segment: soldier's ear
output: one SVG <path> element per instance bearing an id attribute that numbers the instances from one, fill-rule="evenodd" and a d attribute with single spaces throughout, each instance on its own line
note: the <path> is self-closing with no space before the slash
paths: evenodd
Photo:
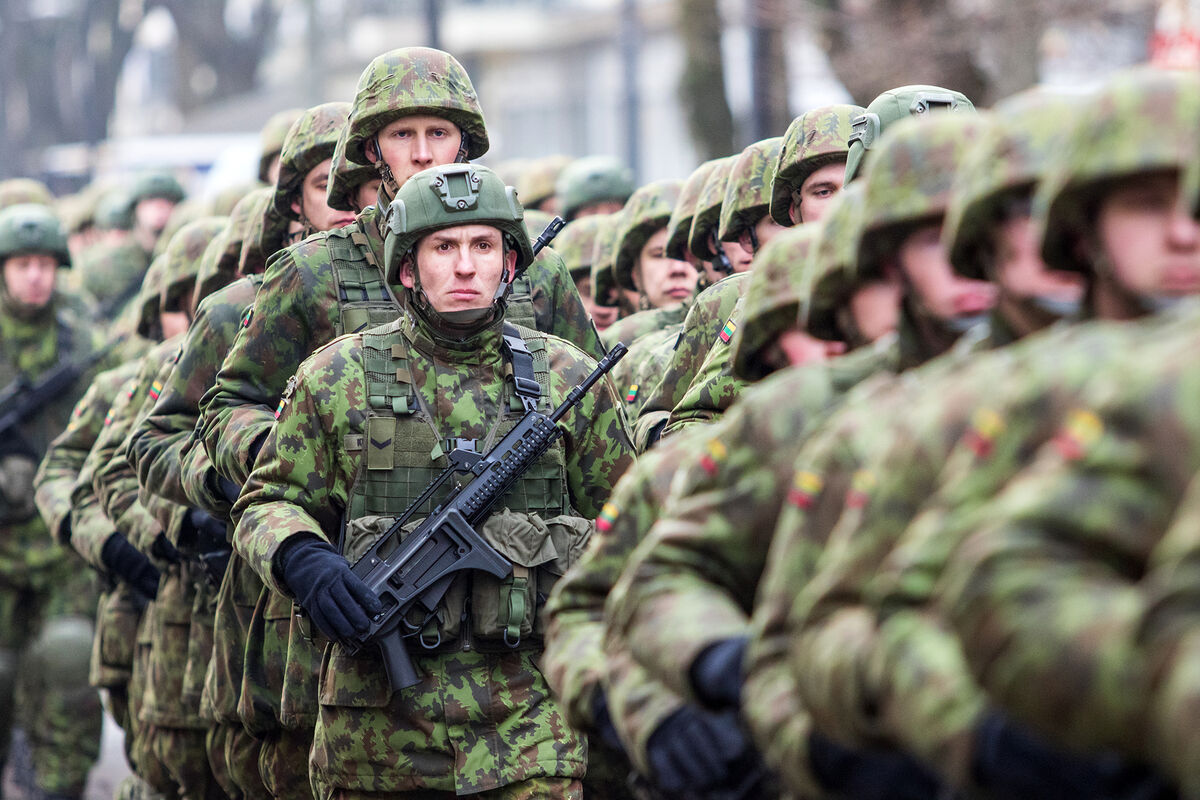
<path id="1" fill-rule="evenodd" d="M 401 260 L 399 274 L 400 280 L 403 286 L 408 289 L 413 289 L 415 285 L 414 275 L 415 263 L 412 255 L 410 253 L 404 255 Z"/>
<path id="2" fill-rule="evenodd" d="M 380 155 L 377 138 L 377 134 L 367 139 L 364 145 L 364 153 L 370 163 L 373 164 L 380 160 Z"/>
<path id="3" fill-rule="evenodd" d="M 303 218 L 303 210 L 302 205 L 299 198 L 298 200 L 293 200 L 290 204 L 291 209 L 298 217 Z"/>
<path id="4" fill-rule="evenodd" d="M 515 277 L 516 265 L 518 258 L 518 254 L 516 250 L 510 249 L 505 250 L 505 282 L 511 282 Z"/>

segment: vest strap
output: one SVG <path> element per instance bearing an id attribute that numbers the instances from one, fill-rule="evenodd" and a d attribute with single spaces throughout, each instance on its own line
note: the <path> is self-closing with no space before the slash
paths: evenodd
<path id="1" fill-rule="evenodd" d="M 517 328 L 506 322 L 503 327 L 503 336 L 502 348 L 504 356 L 511 366 L 516 394 L 525 411 L 535 410 L 541 397 L 541 387 L 535 376 L 533 356 Z"/>

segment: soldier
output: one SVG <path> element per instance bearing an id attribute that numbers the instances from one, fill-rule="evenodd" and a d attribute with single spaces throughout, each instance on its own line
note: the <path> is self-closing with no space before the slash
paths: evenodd
<path id="1" fill-rule="evenodd" d="M 781 136 L 757 142 L 747 147 L 734 163 L 727 182 L 718 220 L 717 237 L 722 243 L 737 242 L 751 257 L 783 228 L 768 214 L 775 171 L 783 143 Z"/>
<path id="2" fill-rule="evenodd" d="M 963 113 L 975 112 L 974 104 L 962 93 L 936 86 L 920 85 L 909 85 L 886 91 L 873 99 L 864 112 L 853 119 L 843 184 L 847 184 L 861 175 L 867 154 L 891 125 L 905 118 L 925 116 L 931 112 L 949 111 Z"/>
<path id="3" fill-rule="evenodd" d="M 316 795 L 394 794 L 421 789 L 442 793 L 495 791 L 507 797 L 577 797 L 584 764 L 583 742 L 569 731 L 535 664 L 541 638 L 536 595 L 554 581 L 544 561 L 525 557 L 528 601 L 511 602 L 523 586 L 475 574 L 469 601 L 452 584 L 446 611 L 428 622 L 428 654 L 415 653 L 421 684 L 392 694 L 372 648 L 352 657 L 339 643 L 362 631 L 379 604 L 329 542 L 339 540 L 342 511 L 347 512 L 343 554 L 355 560 L 390 516 L 398 515 L 442 466 L 442 435 L 483 438 L 494 424 L 508 428 L 511 388 L 500 369 L 504 298 L 515 269 L 533 260 L 519 204 L 489 169 L 455 164 L 418 174 L 401 188 L 388 216 L 388 279 L 403 286 L 412 312 L 381 328 L 333 342 L 300 366 L 250 483 L 236 505 L 236 546 L 269 585 L 295 598 L 332 642 L 323 659 L 320 715 L 310 763 Z M 562 421 L 570 432 L 537 469 L 537 486 L 510 497 L 486 529 L 533 552 L 552 530 L 559 559 L 581 548 L 591 526 L 569 513 L 594 517 L 632 453 L 612 389 L 604 382 Z M 503 328 L 522 338 L 534 354 L 536 380 L 552 406 L 594 363 L 577 349 L 528 329 Z M 508 686 L 479 707 L 471 687 L 491 685 L 491 674 Z M 497 728 L 510 732 L 501 752 L 488 743 Z M 465 204 L 438 192 L 446 184 L 459 187 Z M 463 690 L 459 699 L 446 703 L 444 692 Z M 447 390 L 460 399 L 446 405 Z"/>
<path id="4" fill-rule="evenodd" d="M 127 198 L 132 219 L 132 237 L 148 256 L 155 252 L 155 246 L 163 233 L 174 209 L 186 197 L 183 188 L 173 176 L 163 173 L 149 173 L 138 178 L 134 183 Z"/>
<path id="5" fill-rule="evenodd" d="M 593 296 L 592 260 L 597 237 L 607 230 L 608 214 L 590 213 L 566 225 L 556 238 L 555 245 L 574 281 L 577 290 L 585 307 L 599 331 L 603 332 L 617 320 L 617 306 L 598 305 Z"/>
<path id="6" fill-rule="evenodd" d="M 274 210 L 281 217 L 299 222 L 301 227 L 296 236 L 301 239 L 315 232 L 331 230 L 352 223 L 355 215 L 351 212 L 332 208 L 328 203 L 328 188 L 331 181 L 332 159 L 340 133 L 346 129 L 346 120 L 351 110 L 350 103 L 336 102 L 313 107 L 297 118 L 285 139 L 281 155 L 274 199 Z"/>
<path id="7" fill-rule="evenodd" d="M 382 178 L 373 165 L 363 165 L 350 162 L 346 156 L 346 137 L 349 130 L 348 126 L 344 126 L 333 153 L 327 192 L 327 201 L 330 208 L 357 213 L 378 202 L 378 189 Z"/>
<path id="8" fill-rule="evenodd" d="M 258 173 L 258 181 L 271 187 L 275 185 L 279 174 L 280 158 L 284 142 L 291 127 L 304 111 L 299 108 L 277 111 L 266 122 L 260 132 L 260 155 Z"/>
<path id="9" fill-rule="evenodd" d="M 725 159 L 714 159 L 703 163 L 685 180 L 678 199 L 668 222 L 668 231 L 665 252 L 672 258 L 688 261 L 703 273 L 702 281 L 713 282 L 720 277 L 709 260 L 700 261 L 687 244 L 698 201 L 710 175 Z"/>
<path id="10" fill-rule="evenodd" d="M 698 261 L 710 264 L 710 280 L 747 269 L 752 258 L 739 244 L 732 242 L 721 242 L 717 235 L 722 205 L 731 174 L 738 156 L 730 156 L 719 160 L 708 176 L 701 189 L 692 213 L 691 226 L 687 234 L 687 247 Z"/>
<path id="11" fill-rule="evenodd" d="M 585 216 L 616 213 L 622 209 L 636 187 L 631 171 L 615 158 L 600 156 L 592 156 L 578 159 L 565 166 L 560 174 L 554 191 L 559 199 L 561 216 L 569 222 Z"/>
<path id="12" fill-rule="evenodd" d="M 30 741 L 36 787 L 48 796 L 81 798 L 88 770 L 98 755 L 101 717 L 99 697 L 87 682 L 96 595 L 93 584 L 51 534 L 35 506 L 33 481 L 38 464 L 52 440 L 67 426 L 71 410 L 90 382 L 86 376 L 99 343 L 88 321 L 75 315 L 56 290 L 58 269 L 72 265 L 66 238 L 54 213 L 45 206 L 26 204 L 0 211 L 0 343 L 0 395 L 6 398 L 4 413 L 10 412 L 56 368 L 79 367 L 73 380 L 37 401 L 17 418 L 15 427 L 0 434 L 0 528 L 3 532 L 2 580 L 0 627 L 0 751 L 6 755 L 17 708 Z"/>
<path id="13" fill-rule="evenodd" d="M 820 220 L 826 207 L 842 188 L 853 120 L 864 113 L 865 109 L 852 105 L 833 105 L 810 110 L 793 120 L 785 135 L 771 187 L 769 211 L 776 223 L 785 227 Z"/>
<path id="14" fill-rule="evenodd" d="M 557 182 L 562 172 L 573 161 L 570 157 L 563 155 L 552 155 L 536 159 L 524 168 L 515 185 L 519 196 L 529 211 L 540 211 L 554 216 L 559 213 L 560 199 L 556 193 Z"/>

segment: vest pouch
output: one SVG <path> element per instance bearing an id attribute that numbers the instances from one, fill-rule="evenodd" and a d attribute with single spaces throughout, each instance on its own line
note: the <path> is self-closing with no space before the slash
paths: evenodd
<path id="1" fill-rule="evenodd" d="M 37 463 L 24 455 L 10 454 L 0 458 L 0 524 L 14 524 L 31 520 L 37 512 L 34 500 L 34 479 L 37 469 Z"/>
<path id="2" fill-rule="evenodd" d="M 553 560 L 543 564 L 536 570 L 538 612 L 534 629 L 536 635 L 541 636 L 544 631 L 544 620 L 541 611 L 553 587 L 564 574 L 580 560 L 586 550 L 594 528 L 594 521 L 577 516 L 568 515 L 558 515 L 545 521 L 558 556 Z"/>
<path id="3" fill-rule="evenodd" d="M 538 572 L 544 565 L 554 563 L 559 557 L 550 529 L 537 513 L 515 512 L 505 508 L 491 515 L 482 527 L 481 534 L 498 552 L 513 563 L 513 573 L 502 580 L 482 571 L 472 574 L 471 611 L 474 636 L 489 643 L 498 641 L 511 648 L 515 648 L 532 635 L 538 611 Z"/>

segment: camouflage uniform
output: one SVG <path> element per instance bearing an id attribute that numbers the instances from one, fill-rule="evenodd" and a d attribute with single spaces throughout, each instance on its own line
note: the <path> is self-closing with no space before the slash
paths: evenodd
<path id="1" fill-rule="evenodd" d="M 755 225 L 768 214 L 775 171 L 783 143 L 782 136 L 758 141 L 744 149 L 735 161 L 727 181 L 718 221 L 717 238 L 723 242 L 736 242 L 744 230 L 749 230 L 757 251 L 757 238 L 753 231 Z"/>
<path id="2" fill-rule="evenodd" d="M 971 101 L 959 92 L 935 86 L 921 85 L 909 85 L 886 91 L 871 101 L 864 113 L 854 118 L 852 122 L 852 133 L 847 141 L 849 146 L 844 181 L 847 185 L 862 174 L 863 165 L 868 162 L 866 156 L 887 129 L 893 124 L 908 117 L 923 117 L 932 112 L 945 111 L 970 113 L 976 110 Z"/>
<path id="3" fill-rule="evenodd" d="M 729 156 L 722 159 L 718 159 L 701 189 L 692 214 L 692 220 L 687 239 L 687 247 L 695 257 L 703 261 L 724 258 L 718 247 L 717 233 L 719 226 L 721 207 L 724 200 L 726 187 L 738 156 Z"/>
<path id="4" fill-rule="evenodd" d="M 866 111 L 862 107 L 851 105 L 831 105 L 810 110 L 793 120 L 784 136 L 770 189 L 769 212 L 776 223 L 788 227 L 793 225 L 790 213 L 793 191 L 798 190 L 812 173 L 828 165 L 846 161 L 853 120 Z"/>
<path id="5" fill-rule="evenodd" d="M 500 366 L 500 318 L 494 310 L 469 332 L 450 340 L 419 305 L 414 312 L 376 330 L 333 341 L 305 361 L 282 401 L 279 419 L 234 513 L 241 514 L 234 543 L 271 588 L 291 594 L 281 579 L 280 548 L 299 533 L 337 541 L 343 508 L 347 515 L 345 554 L 352 561 L 439 469 L 441 449 L 427 431 L 484 439 L 493 419 L 513 421 L 511 397 Z M 390 693 L 373 650 L 352 656 L 339 645 L 327 645 L 321 669 L 320 708 L 311 761 L 314 788 L 321 797 L 339 788 L 353 798 L 364 792 L 396 793 L 417 789 L 469 792 L 488 791 L 521 781 L 556 796 L 583 774 L 584 742 L 570 731 L 534 660 L 541 649 L 536 602 L 496 605 L 497 581 L 477 575 L 452 584 L 436 635 L 444 645 L 416 659 L 422 683 L 399 694 Z M 617 475 L 630 463 L 631 449 L 612 389 L 605 382 L 564 418 L 569 446 L 555 446 L 536 469 L 542 489 L 523 491 L 506 502 L 507 509 L 539 510 L 550 530 L 524 532 L 510 526 L 527 515 L 503 510 L 484 528 L 520 547 L 531 535 L 543 537 L 540 556 L 521 556 L 502 544 L 510 555 L 530 563 L 530 581 L 546 589 L 580 553 L 591 526 L 570 514 L 597 515 Z M 515 220 L 490 222 L 497 202 L 494 176 L 480 168 L 465 168 L 484 177 L 478 212 L 421 211 L 430 183 L 458 165 L 422 172 L 401 188 L 391 216 L 416 227 L 395 230 L 397 257 L 434 226 L 488 222 L 511 234 L 529 259 L 519 208 L 508 194 Z M 534 352 L 535 373 L 552 405 L 594 365 L 578 349 L 526 328 L 520 332 Z M 524 642 L 515 649 L 494 646 L 503 632 Z M 396 429 L 391 445 L 378 439 L 377 424 Z M 474 698 L 483 686 L 492 696 L 483 706 Z M 423 213 L 438 222 L 417 223 Z"/>
<path id="6" fill-rule="evenodd" d="M 91 578 L 51 534 L 35 505 L 34 478 L 38 463 L 53 440 L 68 424 L 74 405 L 90 383 L 87 374 L 10 431 L 0 449 L 0 528 L 3 544 L 0 571 L 0 754 L 6 757 L 10 730 L 18 718 L 30 738 L 36 784 L 46 792 L 71 796 L 81 794 L 88 770 L 98 754 L 101 714 L 98 694 L 86 684 L 96 593 Z M 34 309 L 19 303 L 0 281 L 0 387 L 14 387 L 19 379 L 36 382 L 58 364 L 84 361 L 99 345 L 87 320 L 74 315 L 64 298 L 56 293 L 45 306 Z M 42 205 L 14 205 L 0 213 L 0 263 L 22 253 L 48 253 L 69 268 L 66 238 L 52 212 Z"/>

